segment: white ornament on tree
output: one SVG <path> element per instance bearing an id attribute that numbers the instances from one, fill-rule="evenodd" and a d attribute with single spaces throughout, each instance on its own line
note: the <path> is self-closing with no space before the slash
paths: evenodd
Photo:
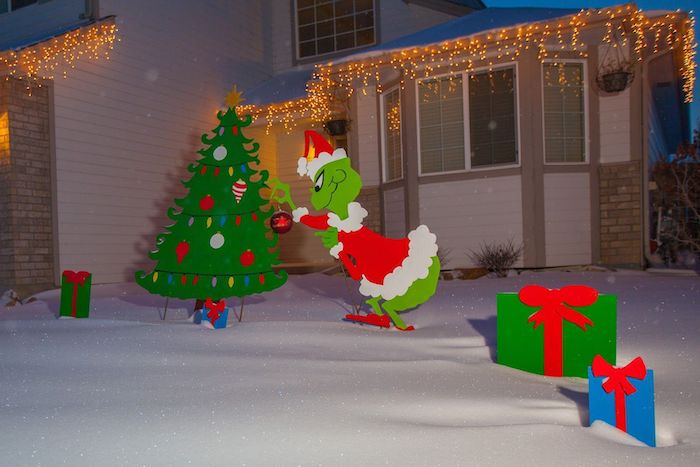
<path id="1" fill-rule="evenodd" d="M 222 145 L 216 148 L 213 153 L 213 156 L 215 160 L 220 161 L 224 159 L 227 155 L 227 151 L 225 147 Z"/>
<path id="2" fill-rule="evenodd" d="M 224 236 L 220 233 L 216 233 L 211 237 L 210 242 L 210 246 L 214 249 L 218 249 L 222 247 L 225 241 Z"/>

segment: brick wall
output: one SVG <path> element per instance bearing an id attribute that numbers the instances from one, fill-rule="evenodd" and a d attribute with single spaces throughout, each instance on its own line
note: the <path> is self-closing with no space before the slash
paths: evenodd
<path id="1" fill-rule="evenodd" d="M 0 284 L 16 290 L 23 296 L 54 287 L 51 168 L 49 116 L 49 91 L 47 86 L 33 86 L 28 92 L 26 82 L 3 78 L 0 82 Z"/>
<path id="2" fill-rule="evenodd" d="M 600 203 L 601 225 L 600 229 L 601 249 L 601 263 L 608 265 L 642 267 L 642 206 L 641 189 L 642 181 L 640 160 L 622 163 L 606 164 L 600 166 Z"/>

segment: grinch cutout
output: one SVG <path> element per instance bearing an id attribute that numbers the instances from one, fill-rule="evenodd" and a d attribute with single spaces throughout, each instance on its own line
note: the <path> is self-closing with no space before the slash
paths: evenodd
<path id="1" fill-rule="evenodd" d="M 303 207 L 296 208 L 291 199 L 289 186 L 277 180 L 273 181 L 274 198 L 281 203 L 287 203 L 293 210 L 293 220 L 323 232 L 315 234 L 320 237 L 332 256 L 341 260 L 349 275 L 355 280 L 360 282 L 360 294 L 370 297 L 366 302 L 374 312 L 367 315 L 347 314 L 346 320 L 386 327 L 392 322 L 398 330 L 414 330 L 413 326 L 407 326 L 398 314 L 424 304 L 435 292 L 441 266 L 437 254 L 436 237 L 424 224 L 410 232 L 406 238 L 398 239 L 387 238 L 367 228 L 362 223 L 368 212 L 355 200 L 360 193 L 362 182 L 360 176 L 352 167 L 344 149 L 335 149 L 319 134 L 313 131 L 306 131 L 306 156 L 298 160 L 298 172 L 300 176 L 308 176 L 313 182 L 311 193 L 311 202 L 315 210 L 328 210 L 326 215 L 310 215 L 308 209 Z M 283 196 L 278 196 L 278 190 L 283 192 Z"/>

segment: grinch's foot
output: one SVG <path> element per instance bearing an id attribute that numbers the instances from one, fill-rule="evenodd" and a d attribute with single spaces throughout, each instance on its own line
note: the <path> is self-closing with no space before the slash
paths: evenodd
<path id="1" fill-rule="evenodd" d="M 380 327 L 386 328 L 390 327 L 391 322 L 388 316 L 382 316 L 375 314 L 362 315 L 352 314 L 347 314 L 344 319 L 351 322 L 363 324 L 368 324 Z"/>
<path id="2" fill-rule="evenodd" d="M 413 331 L 415 330 L 414 326 L 410 325 L 403 328 L 396 326 L 396 329 L 400 330 L 398 331 L 408 332 Z"/>

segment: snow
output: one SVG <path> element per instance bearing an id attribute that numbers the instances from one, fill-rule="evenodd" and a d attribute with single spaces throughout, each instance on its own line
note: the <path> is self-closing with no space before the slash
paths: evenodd
<path id="1" fill-rule="evenodd" d="M 700 282 L 697 277 L 663 276 L 631 272 L 530 272 L 507 278 L 441 282 L 434 299 L 403 317 L 418 329 L 412 333 L 366 327 L 339 321 L 359 299 L 356 284 L 339 277 L 319 275 L 292 276 L 284 287 L 268 294 L 247 298 L 243 323 L 230 316 L 228 329 L 212 330 L 191 323 L 189 302 L 170 300 L 166 321 L 159 320 L 164 300 L 130 284 L 94 285 L 91 315 L 87 320 L 57 319 L 59 291 L 42 292 L 35 303 L 0 310 L 0 464 L 9 466 L 180 465 L 341 465 L 457 466 L 468 465 L 700 465 L 699 385 Z M 618 362 L 623 365 L 639 354 L 655 372 L 658 449 L 643 447 L 629 436 L 601 423 L 587 427 L 587 381 L 576 378 L 549 378 L 495 365 L 495 293 L 515 290 L 532 283 L 553 287 L 582 283 L 618 296 Z"/>

